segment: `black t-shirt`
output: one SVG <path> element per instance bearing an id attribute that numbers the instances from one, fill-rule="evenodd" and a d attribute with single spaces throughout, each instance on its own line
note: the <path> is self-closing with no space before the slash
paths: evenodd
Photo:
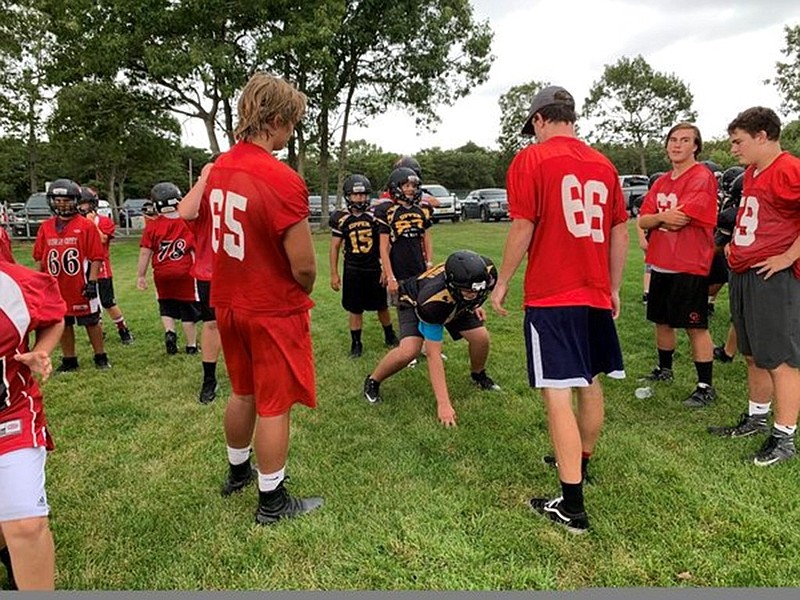
<path id="1" fill-rule="evenodd" d="M 413 205 L 406 207 L 398 203 L 386 203 L 376 206 L 375 217 L 379 224 L 379 233 L 389 235 L 391 243 L 390 258 L 393 274 L 398 281 L 421 274 L 426 269 L 423 245 L 423 237 L 426 231 L 432 224 L 430 207 L 426 206 Z"/>
<path id="2" fill-rule="evenodd" d="M 371 213 L 367 212 L 356 214 L 346 211 L 336 211 L 331 216 L 329 222 L 332 236 L 343 239 L 344 255 L 344 265 L 364 269 L 380 269 L 379 227 L 377 221 Z"/>

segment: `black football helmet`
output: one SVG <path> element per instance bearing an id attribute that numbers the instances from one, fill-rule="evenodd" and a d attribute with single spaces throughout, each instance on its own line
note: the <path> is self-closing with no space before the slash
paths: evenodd
<path id="1" fill-rule="evenodd" d="M 81 187 L 76 183 L 70 179 L 62 178 L 54 181 L 49 185 L 47 190 L 46 195 L 50 209 L 55 215 L 63 217 L 70 217 L 78 213 L 78 203 L 81 197 Z"/>
<path id="2" fill-rule="evenodd" d="M 348 209 L 362 211 L 366 210 L 369 205 L 369 195 L 372 191 L 371 182 L 366 176 L 359 174 L 353 174 L 346 178 L 343 183 L 343 195 Z M 367 196 L 362 202 L 354 202 L 350 199 L 352 194 L 364 194 Z"/>
<path id="3" fill-rule="evenodd" d="M 718 181 L 722 174 L 723 170 L 718 164 L 710 160 L 705 160 L 700 163 L 708 168 L 715 177 L 716 177 Z"/>
<path id="4" fill-rule="evenodd" d="M 743 191 L 744 170 L 731 182 L 728 201 L 726 203 L 727 206 L 739 206 L 741 202 Z"/>
<path id="5" fill-rule="evenodd" d="M 411 169 L 407 167 L 401 167 L 393 170 L 390 175 L 388 187 L 391 198 L 396 201 L 403 200 L 414 203 L 419 201 L 422 194 L 420 186 L 421 181 L 418 175 Z M 416 189 L 413 197 L 408 199 L 403 192 L 402 186 L 409 182 L 416 184 Z"/>
<path id="6" fill-rule="evenodd" d="M 460 250 L 450 254 L 445 263 L 445 280 L 448 290 L 460 309 L 474 309 L 484 303 L 496 282 L 496 270 L 492 261 L 489 266 L 485 259 L 471 250 Z M 464 292 L 476 292 L 475 298 L 465 299 Z"/>
<path id="7" fill-rule="evenodd" d="M 84 216 L 88 213 L 97 211 L 99 198 L 96 192 L 91 188 L 82 185 L 81 190 L 81 196 L 78 202 L 78 212 Z"/>
<path id="8" fill-rule="evenodd" d="M 404 167 L 413 170 L 419 179 L 422 180 L 422 170 L 419 162 L 414 158 L 410 156 L 402 156 L 393 164 L 393 169 L 396 169 Z"/>
<path id="9" fill-rule="evenodd" d="M 142 209 L 141 207 L 142 212 L 145 216 L 152 217 L 157 216 L 157 212 L 153 203 L 153 202 L 148 200 L 142 204 Z"/>
<path id="10" fill-rule="evenodd" d="M 733 182 L 739 175 L 743 173 L 745 169 L 740 166 L 732 166 L 725 170 L 722 175 L 720 183 L 720 186 L 723 192 L 730 195 L 731 186 Z"/>
<path id="11" fill-rule="evenodd" d="M 658 172 L 651 174 L 648 180 L 648 190 L 651 189 L 657 179 L 659 179 L 663 174 L 664 176 L 664 172 Z"/>
<path id="12" fill-rule="evenodd" d="M 164 214 L 177 211 L 178 205 L 182 198 L 181 190 L 173 183 L 169 182 L 162 182 L 154 185 L 150 194 L 150 198 L 154 206 L 157 213 Z"/>

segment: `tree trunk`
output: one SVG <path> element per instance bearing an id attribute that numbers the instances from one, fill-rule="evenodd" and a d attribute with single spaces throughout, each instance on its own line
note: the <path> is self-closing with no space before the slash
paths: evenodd
<path id="1" fill-rule="evenodd" d="M 209 141 L 209 145 L 212 153 L 220 153 L 220 147 L 216 136 L 215 125 L 214 111 L 202 115 L 202 119 L 206 129 Z"/>
<path id="2" fill-rule="evenodd" d="M 641 174 L 647 175 L 646 156 L 645 149 L 645 145 L 641 141 L 637 141 L 637 150 L 639 155 L 640 163 Z"/>
<path id="3" fill-rule="evenodd" d="M 328 179 L 329 155 L 328 124 L 329 110 L 327 106 L 323 105 L 319 118 L 319 135 L 320 157 L 319 168 L 321 203 L 320 229 L 326 229 L 329 221 L 330 209 L 328 199 L 328 193 L 329 183 Z"/>
<path id="4" fill-rule="evenodd" d="M 226 97 L 222 99 L 225 122 L 226 134 L 230 148 L 235 144 L 235 140 L 232 107 L 231 108 L 230 98 Z"/>
<path id="5" fill-rule="evenodd" d="M 350 111 L 351 113 L 352 101 L 356 86 L 355 81 L 351 78 L 349 86 L 344 110 L 342 130 L 339 150 L 337 176 L 337 205 L 342 205 L 342 190 L 345 170 L 347 166 L 347 147 L 346 145 Z"/>
<path id="6" fill-rule="evenodd" d="M 38 152 L 36 136 L 36 123 L 35 104 L 32 98 L 29 98 L 27 119 L 28 131 L 27 149 L 28 151 L 28 165 L 30 192 L 34 193 L 39 191 L 38 174 Z"/>

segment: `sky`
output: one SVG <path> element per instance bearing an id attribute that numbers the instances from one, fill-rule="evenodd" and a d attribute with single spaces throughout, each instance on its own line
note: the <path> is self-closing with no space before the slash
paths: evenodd
<path id="1" fill-rule="evenodd" d="M 784 25 L 800 25 L 800 0 L 472 0 L 476 20 L 488 20 L 494 35 L 491 51 L 495 58 L 486 82 L 451 106 L 439 106 L 440 123 L 428 128 L 417 128 L 413 117 L 396 109 L 372 120 L 367 127 L 350 127 L 349 140 L 364 139 L 387 151 L 408 155 L 435 146 L 445 149 L 454 149 L 470 141 L 487 148 L 495 148 L 500 123 L 499 97 L 513 86 L 536 80 L 564 86 L 574 95 L 579 112 L 592 86 L 601 76 L 606 65 L 614 64 L 623 56 L 642 55 L 655 71 L 677 75 L 692 91 L 698 124 L 705 139 L 726 137 L 726 126 L 741 110 L 758 104 L 780 110 L 780 97 L 775 87 L 763 81 L 776 75 L 775 62 L 788 60 L 781 52 L 785 45 Z M 207 148 L 205 131 L 198 121 L 184 123 L 184 143 Z"/>

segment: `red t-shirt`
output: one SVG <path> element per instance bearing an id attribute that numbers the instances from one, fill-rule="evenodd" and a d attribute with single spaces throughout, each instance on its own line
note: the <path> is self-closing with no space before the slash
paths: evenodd
<path id="1" fill-rule="evenodd" d="M 714 251 L 713 234 L 717 219 L 717 181 L 706 166 L 698 162 L 674 180 L 670 173 L 658 178 L 646 195 L 641 208 L 641 215 L 655 214 L 681 206 L 684 213 L 691 218 L 690 223 L 676 232 L 656 227 L 650 230 L 645 262 L 658 269 L 667 271 L 705 276 L 709 273 Z"/>
<path id="2" fill-rule="evenodd" d="M 16 262 L 14 258 L 11 246 L 11 242 L 10 238 L 4 228 L 0 225 L 0 261 L 12 262 L 12 263 Z"/>
<path id="3" fill-rule="evenodd" d="M 211 299 L 212 306 L 223 307 L 271 316 L 287 315 L 309 310 L 314 303 L 292 276 L 290 264 L 282 243 L 286 230 L 309 216 L 308 192 L 305 183 L 297 173 L 259 146 L 246 142 L 240 142 L 217 159 L 208 179 L 203 199 L 211 207 L 212 221 L 211 241 L 214 254 Z"/>
<path id="4" fill-rule="evenodd" d="M 112 273 L 110 259 L 110 243 L 115 234 L 116 227 L 113 220 L 102 215 L 96 215 L 94 221 L 92 221 L 102 234 L 106 234 L 107 238 L 105 242 L 101 242 L 104 250 L 104 254 L 99 274 L 99 278 L 112 278 Z"/>
<path id="5" fill-rule="evenodd" d="M 103 248 L 98 231 L 90 221 L 78 215 L 65 222 L 55 216 L 44 222 L 39 228 L 33 250 L 33 258 L 40 263 L 42 271 L 47 272 L 56 277 L 62 297 L 67 305 L 67 316 L 83 316 L 95 313 L 99 310 L 99 300 L 96 298 L 90 301 L 84 297 L 83 292 L 88 278 L 90 263 L 94 261 L 101 261 L 103 257 Z"/>
<path id="6" fill-rule="evenodd" d="M 577 138 L 556 136 L 543 143 L 530 145 L 517 154 L 507 171 L 507 188 L 511 219 L 526 219 L 536 224 L 529 250 L 525 276 L 524 301 L 525 306 L 568 306 L 581 305 L 604 309 L 611 309 L 610 262 L 610 233 L 613 226 L 627 222 L 628 217 L 617 171 L 607 158 Z"/>
<path id="7" fill-rule="evenodd" d="M 738 273 L 745 272 L 759 262 L 785 252 L 800 235 L 800 159 L 784 151 L 762 173 L 756 174 L 754 166 L 748 167 L 743 179 L 743 193 L 731 244 L 728 260 L 732 270 Z M 800 279 L 800 261 L 795 261 L 793 268 L 794 276 Z"/>
<path id="8" fill-rule="evenodd" d="M 36 272 L 20 265 L 0 261 L 0 365 L 0 455 L 20 449 L 43 446 L 52 450 L 52 441 L 47 431 L 41 391 L 29 368 L 14 358 L 17 353 L 29 352 L 29 333 L 63 321 L 65 313 L 65 304 L 61 297 L 57 281 L 48 274 Z"/>
<path id="9" fill-rule="evenodd" d="M 191 274 L 194 257 L 194 237 L 186 223 L 174 213 L 176 218 L 162 216 L 146 222 L 139 246 L 152 251 L 151 263 L 153 271 L 153 278 L 159 300 L 198 301 L 195 281 Z"/>

